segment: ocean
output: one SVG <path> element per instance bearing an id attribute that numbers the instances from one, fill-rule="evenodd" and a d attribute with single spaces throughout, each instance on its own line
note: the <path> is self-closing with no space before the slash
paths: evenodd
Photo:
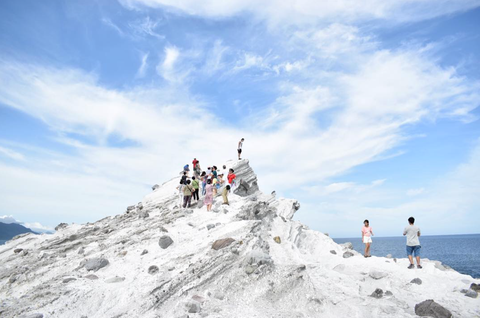
<path id="1" fill-rule="evenodd" d="M 0 240 L 0 245 L 3 245 L 6 241 L 7 240 Z"/>
<path id="2" fill-rule="evenodd" d="M 421 257 L 440 261 L 461 273 L 469 275 L 475 278 L 480 278 L 480 234 L 471 234 L 467 235 L 453 235 L 431 236 L 420 236 L 420 242 L 422 247 L 421 252 Z M 406 241 L 405 237 L 374 237 L 371 247 L 371 255 L 384 257 L 389 254 L 396 258 L 406 258 Z M 361 236 L 357 238 L 334 238 L 333 240 L 338 243 L 352 242 L 355 250 L 363 254 L 364 250 L 364 245 L 361 240 Z"/>

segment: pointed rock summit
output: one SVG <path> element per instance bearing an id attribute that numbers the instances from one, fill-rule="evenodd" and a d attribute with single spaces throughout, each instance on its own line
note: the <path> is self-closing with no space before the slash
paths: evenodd
<path id="1" fill-rule="evenodd" d="M 264 193 L 260 191 L 257 177 L 247 160 L 226 162 L 227 169 L 233 168 L 237 177 L 237 186 L 228 197 L 230 205 L 222 205 L 222 196 L 215 197 L 211 213 L 200 202 L 187 209 L 179 208 L 178 176 L 154 188 L 140 203 L 129 206 L 123 213 L 86 224 L 61 224 L 54 235 L 22 235 L 0 246 L 0 317 L 206 317 L 244 318 L 249 317 L 332 317 L 380 317 L 399 318 L 423 316 L 442 317 L 479 317 L 479 298 L 465 297 L 466 292 L 474 292 L 480 281 L 458 273 L 434 261 L 423 260 L 423 270 L 407 269 L 409 262 L 406 258 L 395 260 L 380 257 L 364 258 L 356 252 L 351 244 L 338 245 L 329 237 L 293 219 L 300 206 L 297 200 L 281 198 L 274 192 Z M 326 230 L 328 224 L 318 224 Z"/>

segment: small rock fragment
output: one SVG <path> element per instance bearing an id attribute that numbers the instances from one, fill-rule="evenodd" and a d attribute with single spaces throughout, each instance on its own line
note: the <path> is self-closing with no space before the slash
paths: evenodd
<path id="1" fill-rule="evenodd" d="M 343 257 L 344 258 L 349 258 L 355 255 L 351 252 L 347 251 L 348 252 L 344 252 Z"/>
<path id="2" fill-rule="evenodd" d="M 148 273 L 152 275 L 153 275 L 159 272 L 159 270 L 158 266 L 154 265 L 150 266 L 148 269 Z"/>
<path id="3" fill-rule="evenodd" d="M 83 247 L 80 247 L 78 250 L 78 254 L 84 254 L 84 252 L 85 252 Z"/>
<path id="4" fill-rule="evenodd" d="M 335 250 L 330 250 L 330 253 L 334 255 L 338 254 L 337 253 Z"/>
<path id="5" fill-rule="evenodd" d="M 17 317 L 19 318 L 43 318 L 44 316 L 43 314 L 39 313 L 31 313 L 33 314 L 28 314 Z"/>
<path id="6" fill-rule="evenodd" d="M 173 239 L 172 241 L 171 237 L 165 235 L 165 236 L 160 237 L 159 241 L 159 245 L 162 249 L 166 249 L 167 248 L 172 244 L 173 244 Z"/>
<path id="7" fill-rule="evenodd" d="M 116 276 L 105 280 L 106 283 L 115 283 L 122 282 L 126 279 L 123 277 Z"/>
<path id="8" fill-rule="evenodd" d="M 215 228 L 215 225 L 213 224 L 209 224 L 206 226 L 207 230 L 209 230 Z"/>
<path id="9" fill-rule="evenodd" d="M 353 250 L 353 244 L 351 242 L 347 242 L 339 245 L 343 247 L 343 248 Z"/>
<path id="10" fill-rule="evenodd" d="M 394 294 L 390 291 L 386 291 L 385 294 L 385 296 L 391 296 Z"/>
<path id="11" fill-rule="evenodd" d="M 452 317 L 452 313 L 450 311 L 434 301 L 434 300 L 429 299 L 431 300 L 426 300 L 420 303 L 415 305 L 415 313 L 419 316 L 425 316 L 437 318 L 450 318 Z"/>
<path id="12" fill-rule="evenodd" d="M 369 276 L 374 279 L 377 280 L 381 279 L 389 275 L 387 273 L 375 270 L 371 270 L 369 273 Z"/>
<path id="13" fill-rule="evenodd" d="M 142 255 L 144 255 L 148 253 L 148 250 L 144 249 L 141 254 Z"/>
<path id="14" fill-rule="evenodd" d="M 415 278 L 411 280 L 410 283 L 413 284 L 421 285 L 422 284 L 422 280 L 419 278 Z"/>
<path id="15" fill-rule="evenodd" d="M 217 250 L 219 250 L 223 248 L 228 246 L 235 241 L 233 238 L 224 238 L 226 239 L 222 239 L 215 241 L 212 245 L 212 249 Z"/>
<path id="16" fill-rule="evenodd" d="M 168 231 L 165 227 L 161 226 L 160 225 L 160 230 L 161 232 L 165 232 L 168 233 Z"/>
<path id="17" fill-rule="evenodd" d="M 108 265 L 109 263 L 109 261 L 107 259 L 103 258 L 94 258 L 89 260 L 85 263 L 85 267 L 87 271 L 92 271 L 90 270 L 96 271 Z"/>
<path id="18" fill-rule="evenodd" d="M 75 277 L 67 277 L 69 278 L 64 278 L 62 282 L 63 283 L 67 283 L 78 279 L 74 278 Z"/>
<path id="19" fill-rule="evenodd" d="M 281 242 L 281 240 L 279 236 L 277 236 L 273 238 L 276 243 L 280 244 Z"/>
<path id="20" fill-rule="evenodd" d="M 91 280 L 97 280 L 98 278 L 99 277 L 93 274 L 90 274 L 83 277 Z"/>
<path id="21" fill-rule="evenodd" d="M 383 290 L 379 288 L 377 288 L 370 296 L 374 298 L 377 298 L 378 299 L 383 297 Z"/>
<path id="22" fill-rule="evenodd" d="M 160 186 L 157 184 L 156 184 L 152 186 L 152 190 L 154 191 L 158 189 Z"/>
<path id="23" fill-rule="evenodd" d="M 18 249 L 14 249 L 14 253 L 17 254 L 23 251 L 23 249 L 21 248 L 16 248 Z"/>

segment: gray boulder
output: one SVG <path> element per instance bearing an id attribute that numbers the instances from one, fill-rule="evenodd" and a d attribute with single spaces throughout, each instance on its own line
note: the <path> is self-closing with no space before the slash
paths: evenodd
<path id="1" fill-rule="evenodd" d="M 355 255 L 351 252 L 347 251 L 343 253 L 343 258 L 349 258 L 354 256 Z"/>
<path id="2" fill-rule="evenodd" d="M 470 285 L 470 289 L 471 289 L 478 292 L 480 291 L 480 284 L 477 284 L 473 283 Z"/>
<path id="3" fill-rule="evenodd" d="M 195 301 L 191 301 L 186 304 L 186 306 L 188 313 L 196 313 L 200 312 L 200 304 Z"/>
<path id="4" fill-rule="evenodd" d="M 152 190 L 154 191 L 158 189 L 159 188 L 161 187 L 157 184 L 156 184 L 152 186 Z"/>
<path id="5" fill-rule="evenodd" d="M 167 248 L 172 244 L 173 244 L 173 240 L 169 236 L 165 235 L 161 237 L 160 237 L 159 241 L 159 245 L 162 249 L 166 249 Z"/>
<path id="6" fill-rule="evenodd" d="M 451 312 L 447 309 L 437 303 L 433 300 L 429 299 L 431 300 L 426 300 L 416 305 L 415 306 L 415 313 L 419 316 L 438 318 L 449 318 L 453 317 Z"/>
<path id="7" fill-rule="evenodd" d="M 477 298 L 478 296 L 478 292 L 474 290 L 470 289 L 465 293 L 465 296 L 472 298 Z"/>
<path id="8" fill-rule="evenodd" d="M 21 248 L 16 248 L 18 249 L 14 249 L 14 253 L 17 254 L 23 251 L 23 249 Z"/>
<path id="9" fill-rule="evenodd" d="M 330 250 L 330 253 L 334 255 L 338 254 L 337 253 L 335 250 Z"/>
<path id="10" fill-rule="evenodd" d="M 85 267 L 87 271 L 96 271 L 108 265 L 109 263 L 109 261 L 107 259 L 103 258 L 94 258 L 89 260 L 85 263 Z"/>
<path id="11" fill-rule="evenodd" d="M 212 245 L 212 249 L 217 250 L 219 250 L 228 246 L 235 241 L 233 238 L 224 238 L 226 239 L 222 239 L 215 241 Z"/>
<path id="12" fill-rule="evenodd" d="M 410 283 L 413 284 L 421 285 L 422 284 L 422 280 L 419 278 L 415 278 L 411 280 Z"/>
<path id="13" fill-rule="evenodd" d="M 383 290 L 379 288 L 377 288 L 370 296 L 374 298 L 375 298 L 379 299 L 383 297 Z"/>

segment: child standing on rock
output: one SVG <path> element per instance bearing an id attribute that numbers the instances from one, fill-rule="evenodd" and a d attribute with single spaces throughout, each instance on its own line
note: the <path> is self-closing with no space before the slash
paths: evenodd
<path id="1" fill-rule="evenodd" d="M 364 256 L 365 258 L 370 257 L 371 257 L 370 251 L 370 247 L 372 242 L 371 236 L 374 236 L 372 228 L 369 225 L 369 221 L 367 220 L 364 221 L 364 225 L 362 228 L 362 241 L 365 245 L 365 249 Z"/>

